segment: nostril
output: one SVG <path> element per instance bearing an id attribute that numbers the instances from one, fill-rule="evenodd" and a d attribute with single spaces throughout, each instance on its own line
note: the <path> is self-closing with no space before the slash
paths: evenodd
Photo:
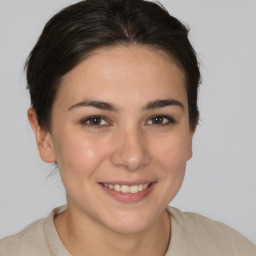
<path id="1" fill-rule="evenodd" d="M 143 143 L 142 144 L 143 139 L 141 138 L 136 137 L 126 136 L 126 138 L 121 137 L 119 143 L 116 144 L 116 146 L 111 153 L 111 155 L 110 159 L 113 165 L 116 167 L 128 170 L 129 171 L 136 171 L 142 169 L 150 163 L 151 159 L 150 153 L 148 151 L 148 147 L 147 149 Z"/>

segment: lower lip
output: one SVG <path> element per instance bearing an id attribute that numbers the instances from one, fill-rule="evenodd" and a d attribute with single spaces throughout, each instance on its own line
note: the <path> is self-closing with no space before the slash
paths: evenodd
<path id="1" fill-rule="evenodd" d="M 101 185 L 100 185 L 102 189 L 117 200 L 119 201 L 128 203 L 129 202 L 137 202 L 141 201 L 150 194 L 151 190 L 152 191 L 155 184 L 156 183 L 152 183 L 148 188 L 144 190 L 137 193 L 124 193 L 116 191 L 113 189 L 109 189 Z"/>

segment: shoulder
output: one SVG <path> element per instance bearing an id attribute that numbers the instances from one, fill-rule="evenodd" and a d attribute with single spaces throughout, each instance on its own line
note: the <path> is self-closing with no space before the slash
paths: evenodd
<path id="1" fill-rule="evenodd" d="M 199 253 L 196 255 L 201 255 L 203 252 L 206 255 L 256 255 L 256 246 L 250 241 L 245 237 L 237 231 L 226 225 L 220 222 L 216 221 L 195 213 L 187 212 L 183 212 L 173 207 L 168 207 L 168 212 L 170 213 L 172 225 L 172 236 L 173 244 L 179 244 L 179 241 L 183 240 L 183 247 L 185 243 L 190 250 Z M 214 254 L 211 252 L 215 252 Z"/>
<path id="2" fill-rule="evenodd" d="M 46 218 L 41 219 L 34 222 L 27 227 L 16 235 L 9 236 L 0 240 L 0 256 L 40 256 L 55 255 L 70 256 L 70 255 L 62 243 L 59 237 L 55 228 L 54 221 L 54 216 L 66 210 L 67 206 L 65 205 L 53 209 L 49 216 Z"/>
<path id="3" fill-rule="evenodd" d="M 4 238 L 0 240 L 0 255 L 7 255 L 9 256 L 16 255 L 14 256 L 23 255 L 29 256 L 30 255 L 34 255 L 39 252 L 44 252 L 47 247 L 47 242 L 45 238 L 44 229 L 44 220 L 46 219 L 41 219 L 34 222 L 27 227 L 23 230 L 15 235 L 9 236 Z M 39 255 L 43 255 L 45 254 L 41 254 Z"/>

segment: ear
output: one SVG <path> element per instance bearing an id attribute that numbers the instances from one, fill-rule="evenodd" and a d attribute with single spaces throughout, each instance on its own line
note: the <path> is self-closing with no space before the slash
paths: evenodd
<path id="1" fill-rule="evenodd" d="M 36 112 L 34 108 L 30 108 L 27 113 L 30 124 L 34 132 L 39 153 L 42 160 L 48 163 L 51 163 L 56 161 L 55 155 L 54 152 L 52 136 L 45 128 L 41 127 L 38 123 L 37 116 Z"/>
<path id="2" fill-rule="evenodd" d="M 189 139 L 188 137 L 189 141 L 188 144 L 187 157 L 187 161 L 191 159 L 193 155 L 192 145 L 193 137 L 195 132 L 194 128 L 192 131 L 192 128 L 189 132 Z"/>

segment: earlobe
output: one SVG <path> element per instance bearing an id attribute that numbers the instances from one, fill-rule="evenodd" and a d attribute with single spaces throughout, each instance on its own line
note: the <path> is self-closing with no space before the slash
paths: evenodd
<path id="1" fill-rule="evenodd" d="M 193 130 L 191 130 L 189 136 L 189 141 L 187 155 L 187 161 L 191 159 L 193 155 L 192 145 L 193 137 L 195 131 Z"/>
<path id="2" fill-rule="evenodd" d="M 27 113 L 30 124 L 34 132 L 39 153 L 42 160 L 48 163 L 56 162 L 53 145 L 52 136 L 45 128 L 41 127 L 38 123 L 37 116 L 36 112 L 34 108 L 30 108 Z"/>
<path id="3" fill-rule="evenodd" d="M 192 148 L 191 146 L 188 151 L 187 157 L 187 161 L 191 159 L 193 155 Z"/>

